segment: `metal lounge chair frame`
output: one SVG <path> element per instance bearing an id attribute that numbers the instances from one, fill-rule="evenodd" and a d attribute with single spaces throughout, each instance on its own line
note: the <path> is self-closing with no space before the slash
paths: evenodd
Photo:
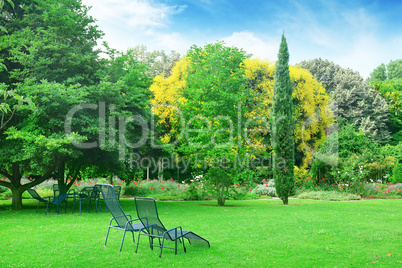
<path id="1" fill-rule="evenodd" d="M 52 205 L 56 207 L 56 210 L 58 214 L 59 212 L 61 203 L 64 203 L 64 209 L 66 214 L 66 208 L 65 201 L 68 195 L 66 194 L 61 194 L 54 198 L 49 196 L 47 197 L 42 197 L 37 193 L 35 189 L 27 189 L 28 192 L 34 199 L 38 200 L 38 205 L 36 211 L 37 213 L 41 202 L 45 203 L 47 204 L 45 214 L 47 214 L 48 210 L 50 213 L 50 205 Z"/>
<path id="2" fill-rule="evenodd" d="M 97 189 L 94 187 L 84 187 L 80 192 L 74 195 L 74 201 L 73 206 L 72 213 L 74 213 L 74 210 L 76 201 L 80 202 L 79 203 L 79 211 L 81 216 L 81 213 L 82 201 L 87 201 L 87 211 L 90 212 L 92 201 L 92 199 L 95 203 L 95 207 L 96 205 L 96 198 L 97 192 L 96 194 Z M 96 212 L 98 212 L 97 210 L 97 206 L 96 208 Z"/>
<path id="3" fill-rule="evenodd" d="M 104 245 L 106 247 L 108 236 L 111 229 L 123 230 L 124 231 L 121 243 L 120 252 L 122 249 L 126 232 L 131 232 L 133 237 L 133 243 L 135 244 L 134 232 L 140 232 L 144 227 L 140 220 L 141 219 L 132 219 L 131 215 L 124 212 L 121 206 L 115 190 L 113 186 L 108 184 L 99 184 L 100 189 L 105 203 L 111 213 L 113 217 L 110 220 L 106 237 Z M 137 223 L 133 223 L 137 221 Z"/>
<path id="4" fill-rule="evenodd" d="M 136 251 L 137 252 L 139 243 L 140 235 L 144 235 L 149 237 L 150 248 L 153 250 L 153 247 L 160 247 L 160 252 L 159 257 L 161 257 L 163 248 L 167 248 L 174 249 L 177 256 L 177 246 L 178 242 L 182 243 L 183 247 L 184 253 L 186 253 L 186 249 L 184 241 L 185 237 L 191 245 L 195 242 L 201 245 L 205 246 L 210 247 L 209 241 L 191 231 L 182 231 L 181 225 L 167 230 L 160 220 L 158 214 L 155 199 L 146 197 L 135 197 L 135 201 L 138 219 L 139 218 L 144 225 L 144 229 L 140 231 L 137 244 Z M 165 240 L 175 241 L 175 247 L 168 247 L 164 245 Z M 160 243 L 158 245 L 154 244 L 153 241 L 156 237 Z"/>
<path id="5" fill-rule="evenodd" d="M 101 185 L 97 184 L 93 187 L 95 187 L 97 191 L 96 194 L 96 202 L 95 200 L 96 205 L 96 209 L 100 208 L 98 209 L 101 211 L 102 211 L 101 204 L 100 205 L 100 200 L 103 200 L 103 195 L 101 198 L 101 193 L 100 186 Z M 121 186 L 113 186 L 113 187 L 115 190 L 118 201 L 120 198 L 121 190 Z M 105 204 L 106 210 L 107 213 L 107 207 Z"/>

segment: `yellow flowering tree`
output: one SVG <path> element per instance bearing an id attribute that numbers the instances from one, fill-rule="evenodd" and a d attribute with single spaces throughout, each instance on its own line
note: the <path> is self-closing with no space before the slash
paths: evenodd
<path id="1" fill-rule="evenodd" d="M 213 53 L 213 49 L 226 51 L 224 46 L 215 44 L 201 48 L 193 47 L 189 54 L 176 63 L 170 76 L 166 77 L 162 74 L 155 77 L 151 89 L 154 96 L 151 101 L 156 123 L 160 128 L 158 134 L 161 141 L 177 155 L 185 156 L 189 158 L 200 152 L 213 153 L 211 147 L 193 147 L 185 140 L 190 137 L 192 145 L 198 142 L 202 145 L 206 140 L 210 140 L 214 133 L 213 139 L 222 145 L 229 145 L 225 150 L 223 146 L 214 149 L 214 153 L 227 156 L 240 154 L 252 160 L 272 153 L 270 123 L 275 71 L 275 63 L 258 59 L 247 59 L 236 54 L 236 58 L 228 52 Z M 296 150 L 296 165 L 306 167 L 312 158 L 316 149 L 325 139 L 325 128 L 332 123 L 332 114 L 327 107 L 330 101 L 328 95 L 320 83 L 315 80 L 309 72 L 298 67 L 290 66 L 290 75 L 294 90 L 292 98 L 294 107 L 295 131 L 294 135 Z M 186 132 L 189 127 L 193 129 L 208 129 L 212 131 L 202 133 L 195 131 L 190 133 Z M 230 122 L 234 123 L 233 132 L 227 129 L 233 129 Z M 211 118 L 220 118 L 215 121 Z"/>
<path id="2" fill-rule="evenodd" d="M 294 137 L 296 145 L 296 163 L 300 166 L 307 166 L 308 162 L 312 159 L 313 154 L 318 146 L 325 141 L 325 133 L 326 127 L 332 123 L 333 119 L 332 113 L 329 109 L 330 98 L 322 86 L 308 71 L 298 67 L 293 66 L 289 66 L 290 77 L 294 87 L 292 98 L 293 99 L 295 128 Z M 258 59 L 245 60 L 246 72 L 246 76 L 251 80 L 250 83 L 259 93 L 258 99 L 253 114 L 270 118 L 272 105 L 275 70 L 275 63 Z"/>

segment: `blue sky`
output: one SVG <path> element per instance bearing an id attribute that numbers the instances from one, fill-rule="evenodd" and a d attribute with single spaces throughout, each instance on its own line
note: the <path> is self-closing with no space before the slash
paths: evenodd
<path id="1" fill-rule="evenodd" d="M 284 33 L 288 43 L 291 65 L 302 61 L 316 58 L 329 59 L 344 68 L 350 68 L 359 72 L 365 79 L 379 64 L 402 58 L 402 0 L 377 0 L 373 1 L 363 0 L 325 0 L 321 1 L 305 0 L 250 0 L 246 1 L 234 0 L 81 0 L 85 5 L 92 6 L 89 14 L 94 17 L 105 34 L 103 40 L 107 41 L 111 47 L 123 51 L 130 47 L 145 45 L 150 50 L 174 50 L 183 54 L 194 44 L 201 46 L 212 42 L 224 40 L 227 45 L 239 47 L 261 59 L 276 60 L 282 33 Z"/>

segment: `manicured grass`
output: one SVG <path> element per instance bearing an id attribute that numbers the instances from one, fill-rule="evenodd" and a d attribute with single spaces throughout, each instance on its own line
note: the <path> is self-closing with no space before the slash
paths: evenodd
<path id="1" fill-rule="evenodd" d="M 177 257 L 173 250 L 165 249 L 161 259 L 158 257 L 159 249 L 151 250 L 143 236 L 137 255 L 129 233 L 126 237 L 122 252 L 118 252 L 123 231 L 112 230 L 106 248 L 103 246 L 109 220 L 111 216 L 110 212 L 71 214 L 70 206 L 67 214 L 45 215 L 43 206 L 36 214 L 36 200 L 24 200 L 25 209 L 21 211 L 11 211 L 7 209 L 11 201 L 0 201 L 0 267 L 199 267 L 402 267 L 402 200 L 372 200 L 341 202 L 320 201 L 291 199 L 289 207 L 282 205 L 279 199 L 266 200 L 228 201 L 225 207 L 217 207 L 215 201 L 157 202 L 161 219 L 168 228 L 180 225 L 186 230 L 191 230 L 208 239 L 212 248 L 204 248 L 186 244 L 188 253 L 184 254 L 180 244 Z M 121 203 L 126 212 L 135 216 L 134 200 L 122 198 Z"/>

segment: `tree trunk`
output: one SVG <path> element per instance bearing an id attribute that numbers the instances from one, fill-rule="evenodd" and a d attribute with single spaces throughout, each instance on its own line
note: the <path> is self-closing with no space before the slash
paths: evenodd
<path id="1" fill-rule="evenodd" d="M 288 205 L 288 196 L 285 196 L 281 198 L 283 202 L 284 205 Z"/>
<path id="2" fill-rule="evenodd" d="M 67 187 L 65 179 L 65 164 L 64 160 L 59 160 L 57 164 L 57 177 L 59 190 L 59 194 L 63 194 L 67 193 Z"/>
<path id="3" fill-rule="evenodd" d="M 108 183 L 111 185 L 113 185 L 113 175 L 110 175 L 108 178 Z"/>
<path id="4" fill-rule="evenodd" d="M 223 197 L 218 197 L 218 206 L 224 206 L 225 202 L 225 198 Z"/>
<path id="5" fill-rule="evenodd" d="M 12 209 L 15 210 L 21 210 L 22 208 L 22 194 L 21 189 L 13 188 L 12 190 L 11 188 L 12 194 Z"/>

